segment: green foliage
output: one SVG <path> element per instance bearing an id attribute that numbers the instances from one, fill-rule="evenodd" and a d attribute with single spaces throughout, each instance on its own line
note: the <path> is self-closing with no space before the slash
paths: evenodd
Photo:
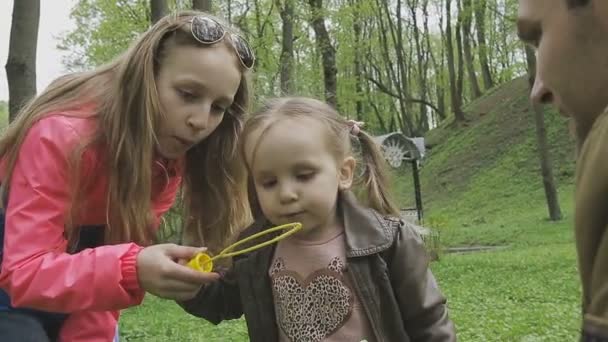
<path id="1" fill-rule="evenodd" d="M 522 55 L 522 45 L 516 34 L 517 0 L 502 0 L 500 1 L 488 1 L 488 19 L 491 24 L 486 31 L 488 35 L 487 39 L 489 52 L 491 58 L 492 69 L 495 70 L 495 76 L 497 83 L 501 83 L 506 82 L 521 74 L 521 70 L 525 70 L 525 60 Z"/>
<path id="2" fill-rule="evenodd" d="M 376 0 L 335 0 L 325 2 L 323 14 L 336 55 L 338 75 L 338 105 L 344 115 L 366 121 L 368 130 L 378 134 L 406 128 L 405 120 L 411 121 L 418 135 L 426 130 L 429 122 L 431 126 L 439 121 L 438 113 L 406 99 L 404 109 L 399 105 L 400 97 L 417 99 L 424 98 L 440 108 L 449 103 L 448 78 L 446 73 L 444 36 L 440 22 L 445 26 L 443 1 L 429 0 L 384 3 Z M 71 16 L 76 22 L 76 28 L 63 37 L 61 47 L 70 53 L 65 62 L 68 67 L 74 70 L 92 67 L 107 62 L 126 49 L 129 42 L 149 27 L 149 0 L 79 0 L 73 9 Z M 270 0 L 218 2 L 219 14 L 243 31 L 256 50 L 257 56 L 254 78 L 256 105 L 265 98 L 279 96 L 280 92 L 281 17 L 278 10 L 284 1 Z M 524 72 L 523 57 L 515 32 L 513 19 L 517 3 L 513 0 L 500 0 L 488 3 L 486 14 L 487 41 L 491 71 L 497 80 L 504 81 Z M 308 3 L 296 3 L 293 22 L 294 32 L 294 64 L 293 81 L 295 94 L 324 98 L 322 63 L 311 24 L 311 13 Z M 167 2 L 172 10 L 189 8 L 191 1 L 173 0 Z M 414 32 L 419 32 L 422 55 L 418 55 L 413 36 Z M 395 45 L 398 40 L 394 29 L 402 22 L 401 47 Z M 402 76 L 396 60 L 398 51 L 404 56 Z M 470 97 L 467 77 L 463 86 L 465 102 Z M 425 4 L 430 17 L 425 21 L 421 14 Z M 474 58 L 474 66 L 478 75 L 480 70 L 478 58 Z M 477 55 L 477 48 L 473 41 L 473 54 Z M 409 7 L 414 5 L 418 7 L 413 13 Z M 425 84 L 418 76 L 421 70 Z"/>
<path id="3" fill-rule="evenodd" d="M 149 27 L 149 0 L 124 0 L 120 1 L 98 0 L 79 0 L 72 10 L 70 16 L 76 23 L 75 29 L 65 34 L 59 46 L 60 48 L 69 52 L 63 63 L 71 70 L 82 70 L 108 62 L 126 50 L 130 42 Z"/>

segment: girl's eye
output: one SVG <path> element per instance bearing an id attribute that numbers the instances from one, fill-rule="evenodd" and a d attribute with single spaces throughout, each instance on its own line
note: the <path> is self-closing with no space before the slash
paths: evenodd
<path id="1" fill-rule="evenodd" d="M 180 97 L 186 102 L 191 102 L 195 101 L 198 97 L 196 94 L 186 90 L 181 89 L 177 89 L 177 91 Z"/>
<path id="2" fill-rule="evenodd" d="M 266 181 L 262 181 L 261 184 L 264 189 L 269 189 L 276 185 L 276 180 L 268 180 Z"/>
<path id="3" fill-rule="evenodd" d="M 307 172 L 305 173 L 301 173 L 297 175 L 297 179 L 301 181 L 306 181 L 310 180 L 315 176 L 315 172 Z"/>
<path id="4" fill-rule="evenodd" d="M 212 112 L 216 114 L 223 114 L 225 113 L 227 109 L 224 107 L 217 105 L 214 104 L 212 107 Z"/>

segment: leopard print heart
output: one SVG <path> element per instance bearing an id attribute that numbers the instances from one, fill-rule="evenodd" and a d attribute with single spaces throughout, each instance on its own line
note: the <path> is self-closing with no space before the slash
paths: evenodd
<path id="1" fill-rule="evenodd" d="M 287 337 L 293 342 L 312 342 L 321 341 L 340 328 L 348 319 L 351 313 L 354 299 L 353 291 L 344 280 L 342 274 L 331 267 L 319 270 L 309 275 L 306 279 L 302 279 L 297 273 L 282 269 L 275 272 L 273 276 L 273 289 L 276 299 L 276 312 L 280 327 Z"/>

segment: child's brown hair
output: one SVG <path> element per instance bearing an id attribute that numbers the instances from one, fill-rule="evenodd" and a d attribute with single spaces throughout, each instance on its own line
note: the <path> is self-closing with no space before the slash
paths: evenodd
<path id="1" fill-rule="evenodd" d="M 268 100 L 261 109 L 251 115 L 246 122 L 241 137 L 241 154 L 248 168 L 251 168 L 251 160 L 247 160 L 245 145 L 258 143 L 249 139 L 253 132 L 258 132 L 260 136 L 277 122 L 292 118 L 305 118 L 317 120 L 326 127 L 327 139 L 332 153 L 338 161 L 346 157 L 355 155 L 352 140 L 357 140 L 360 147 L 360 161 L 364 167 L 363 173 L 356 181 L 357 185 L 362 185 L 365 193 L 368 206 L 385 215 L 398 215 L 399 211 L 391 198 L 389 188 L 389 179 L 385 159 L 378 145 L 368 133 L 360 129 L 356 134 L 351 134 L 352 124 L 329 105 L 316 99 L 301 97 L 288 97 Z M 260 212 L 259 204 L 251 180 L 249 180 L 249 199 L 254 215 L 257 216 Z"/>

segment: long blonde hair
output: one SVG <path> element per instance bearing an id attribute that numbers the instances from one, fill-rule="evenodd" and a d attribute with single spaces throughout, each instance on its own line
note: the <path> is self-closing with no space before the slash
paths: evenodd
<path id="1" fill-rule="evenodd" d="M 338 161 L 346 157 L 355 155 L 353 147 L 353 140 L 357 141 L 360 148 L 360 161 L 363 165 L 362 175 L 356 179 L 355 185 L 363 190 L 367 206 L 374 209 L 382 214 L 398 216 L 399 211 L 393 201 L 389 190 L 390 180 L 385 160 L 379 146 L 368 133 L 362 130 L 354 137 L 350 132 L 349 122 L 334 109 L 326 103 L 315 99 L 302 97 L 287 97 L 269 100 L 246 121 L 240 141 L 240 149 L 242 157 L 249 168 L 252 161 L 247 160 L 245 144 L 257 143 L 247 139 L 254 132 L 262 133 L 255 136 L 262 136 L 264 132 L 281 120 L 293 118 L 306 118 L 319 121 L 326 129 L 326 138 L 329 143 L 332 153 Z M 251 176 L 248 183 L 249 198 L 254 216 L 261 215 L 260 207 L 252 181 Z"/>
<path id="2" fill-rule="evenodd" d="M 23 108 L 0 140 L 0 157 L 5 163 L 5 183 L 9 183 L 20 148 L 30 127 L 39 120 L 50 113 L 93 104 L 98 129 L 92 137 L 73 150 L 70 167 L 73 176 L 71 181 L 72 203 L 66 217 L 66 235 L 73 237 L 73 221 L 78 219 L 88 182 L 82 179 L 80 164 L 84 151 L 90 148 L 102 151 L 103 163 L 98 163 L 96 172 L 105 172 L 108 178 L 107 207 L 108 227 L 105 238 L 106 243 L 134 242 L 148 245 L 154 238 L 151 230 L 152 166 L 155 159 L 156 133 L 163 115 L 155 79 L 169 44 L 203 46 L 192 37 L 189 22 L 194 16 L 207 14 L 194 11 L 184 11 L 164 17 L 138 38 L 126 52 L 111 62 L 92 71 L 69 74 L 58 79 Z M 245 187 L 245 176 L 238 157 L 237 139 L 242 129 L 243 119 L 250 103 L 247 71 L 243 70 L 240 84 L 233 103 L 219 126 L 207 139 L 187 152 L 182 187 L 184 210 L 184 239 L 188 244 L 221 246 L 232 233 L 250 220 Z"/>

